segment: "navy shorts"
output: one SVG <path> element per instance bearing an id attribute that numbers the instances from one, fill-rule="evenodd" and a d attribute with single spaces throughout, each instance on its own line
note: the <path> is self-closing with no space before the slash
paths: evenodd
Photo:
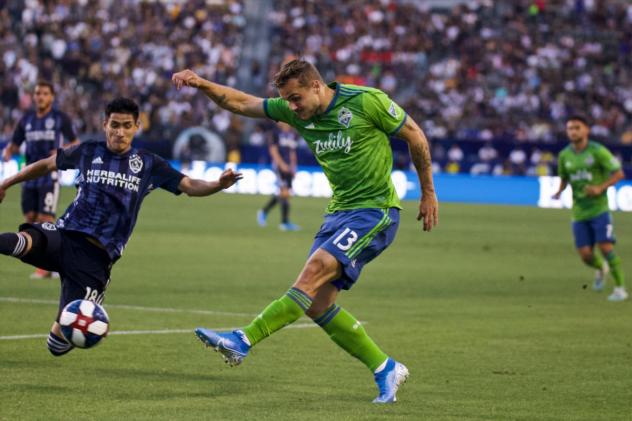
<path id="1" fill-rule="evenodd" d="M 43 269 L 60 273 L 61 289 L 59 307 L 59 313 L 69 303 L 77 299 L 84 299 L 102 304 L 105 292 L 109 283 L 112 262 L 107 252 L 88 241 L 84 234 L 72 231 L 60 230 L 53 224 L 49 223 L 41 224 L 21 224 L 20 231 L 32 228 L 43 234 L 46 239 L 45 248 L 36 252 L 31 252 L 21 259 L 24 262 Z"/>
<path id="2" fill-rule="evenodd" d="M 294 176 L 292 173 L 284 173 L 280 171 L 276 170 L 277 178 L 277 183 L 279 188 L 286 188 L 291 189 Z"/>
<path id="3" fill-rule="evenodd" d="M 360 209 L 345 211 L 339 211 L 325 216 L 324 222 L 316 236 L 310 252 L 310 256 L 320 247 L 335 256 L 342 266 L 342 277 L 331 282 L 339 289 L 350 289 L 358 278 L 364 266 L 376 257 L 393 242 L 399 225 L 399 209 L 395 208 L 388 209 Z"/>
<path id="4" fill-rule="evenodd" d="M 572 227 L 576 248 L 588 246 L 591 247 L 595 245 L 595 243 L 602 243 L 606 242 L 615 243 L 616 239 L 614 235 L 611 215 L 609 212 L 605 212 L 594 218 L 582 221 L 575 221 L 572 223 Z"/>
<path id="5" fill-rule="evenodd" d="M 21 203 L 23 214 L 31 212 L 53 216 L 55 216 L 56 212 L 59 195 L 59 183 L 51 183 L 37 187 L 22 187 L 22 196 Z"/>

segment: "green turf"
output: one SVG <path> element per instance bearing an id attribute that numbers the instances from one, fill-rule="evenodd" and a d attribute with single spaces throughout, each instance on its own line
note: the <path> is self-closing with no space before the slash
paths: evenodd
<path id="1" fill-rule="evenodd" d="M 237 419 L 312 420 L 336 419 L 487 420 L 632 420 L 632 302 L 607 303 L 606 293 L 591 292 L 592 273 L 575 256 L 569 228 L 569 211 L 514 207 L 442 205 L 440 228 L 424 234 L 415 220 L 415 203 L 406 203 L 400 231 L 394 245 L 366 268 L 358 285 L 338 301 L 366 324 L 367 330 L 383 348 L 408 366 L 412 374 L 395 405 L 380 408 L 370 403 L 376 392 L 370 373 L 360 363 L 342 353 L 319 328 L 287 329 L 260 343 L 242 366 L 228 369 L 216 354 L 202 348 L 191 333 L 112 336 L 94 350 L 77 350 L 62 358 L 54 358 L 47 353 L 44 339 L 0 340 L 0 419 Z M 257 228 L 254 213 L 267 198 L 223 194 L 200 200 L 156 192 L 147 199 L 124 257 L 114 266 L 107 304 L 242 313 L 237 315 L 137 310 L 113 306 L 109 308 L 113 331 L 176 329 L 240 326 L 287 289 L 302 266 L 326 202 L 320 199 L 294 199 L 293 220 L 305 228 L 299 233 L 283 233 L 276 230 L 277 210 L 271 217 L 271 227 Z M 0 301 L 0 336 L 47 333 L 56 309 L 57 282 L 28 280 L 31 268 L 11 258 L 0 258 L 0 297 L 45 300 L 41 303 Z M 615 213 L 615 231 L 621 241 L 617 248 L 632 281 L 632 214 Z M 13 230 L 20 220 L 18 187 L 0 207 L 0 231 Z M 62 204 L 71 200 L 72 190 L 64 190 Z"/>

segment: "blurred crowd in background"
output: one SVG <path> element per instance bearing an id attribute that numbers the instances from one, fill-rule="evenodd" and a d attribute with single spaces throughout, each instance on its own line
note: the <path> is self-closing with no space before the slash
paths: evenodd
<path id="1" fill-rule="evenodd" d="M 0 142 L 9 138 L 21 114 L 31 106 L 30 94 L 37 79 L 48 79 L 56 85 L 58 106 L 69 114 L 82 138 L 100 131 L 103 105 L 117 95 L 133 96 L 141 105 L 144 142 L 173 142 L 184 129 L 198 125 L 221 136 L 229 160 L 247 160 L 274 135 L 274 125 L 264 122 L 252 125 L 217 108 L 202 95 L 190 90 L 176 92 L 169 81 L 173 71 L 191 67 L 206 78 L 238 88 L 237 69 L 247 64 L 260 96 L 274 96 L 268 82 L 284 60 L 299 55 L 315 63 L 326 79 L 378 87 L 391 95 L 424 129 L 431 139 L 438 171 L 510 174 L 549 174 L 555 166 L 555 154 L 565 144 L 564 119 L 573 113 L 585 114 L 592 122 L 592 137 L 614 146 L 615 152 L 626 162 L 632 140 L 632 17 L 632 3 L 613 0 L 561 0 L 469 1 L 448 10 L 431 8 L 425 1 L 387 0 L 356 1 L 332 0 L 274 0 L 266 17 L 270 50 L 265 61 L 243 61 L 248 0 L 141 1 L 137 0 L 0 1 Z M 185 153 L 187 159 L 204 158 L 208 152 L 199 137 Z M 407 166 L 405 150 L 396 150 L 396 165 Z"/>

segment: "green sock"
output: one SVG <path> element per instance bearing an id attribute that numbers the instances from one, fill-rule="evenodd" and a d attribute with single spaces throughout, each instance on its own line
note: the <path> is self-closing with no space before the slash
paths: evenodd
<path id="1" fill-rule="evenodd" d="M 603 267 L 603 258 L 597 253 L 593 253 L 593 257 L 592 261 L 587 265 L 591 267 L 592 267 L 600 271 Z"/>
<path id="2" fill-rule="evenodd" d="M 610 272 L 614 281 L 615 285 L 619 287 L 624 287 L 624 274 L 623 270 L 621 266 L 621 258 L 612 251 L 605 256 L 610 268 Z"/>
<path id="3" fill-rule="evenodd" d="M 242 329 L 252 346 L 269 336 L 273 333 L 287 325 L 292 323 L 301 317 L 312 304 L 312 299 L 302 291 L 296 288 L 291 288 L 285 295 L 269 304 L 249 325 Z"/>
<path id="4" fill-rule="evenodd" d="M 325 313 L 313 320 L 318 324 L 330 337 L 334 342 L 348 353 L 361 361 L 373 372 L 385 361 L 388 357 L 375 343 L 368 335 L 362 325 L 349 313 L 337 305 L 333 304 Z"/>

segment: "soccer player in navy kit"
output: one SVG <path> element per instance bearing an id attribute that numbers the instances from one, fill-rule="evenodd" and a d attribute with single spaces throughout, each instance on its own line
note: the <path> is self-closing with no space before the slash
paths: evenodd
<path id="1" fill-rule="evenodd" d="M 165 160 L 150 152 L 133 148 L 132 141 L 140 126 L 138 105 L 130 99 L 119 98 L 106 105 L 104 127 L 107 142 L 85 142 L 67 149 L 58 149 L 57 154 L 30 164 L 17 174 L 0 182 L 0 202 L 4 199 L 6 190 L 15 184 L 40 177 L 54 171 L 68 169 L 79 169 L 77 197 L 56 224 L 48 222 L 21 225 L 18 233 L 0 233 L 0 253 L 18 258 L 26 263 L 59 272 L 61 280 L 59 311 L 68 303 L 77 299 L 85 299 L 101 303 L 110 279 L 110 268 L 120 257 L 133 229 L 143 198 L 156 188 L 162 188 L 177 195 L 183 192 L 190 196 L 207 196 L 232 186 L 242 175 L 229 169 L 223 172 L 218 180 L 210 182 L 189 178 L 171 167 Z M 59 312 L 47 340 L 49 351 L 57 357 L 72 350 L 72 346 L 62 337 L 58 322 Z"/>
<path id="2" fill-rule="evenodd" d="M 292 127 L 285 123 L 277 123 L 279 130 L 274 133 L 268 145 L 272 163 L 277 175 L 279 190 L 277 194 L 273 195 L 266 205 L 257 212 L 257 221 L 260 226 L 266 226 L 267 222 L 267 215 L 274 206 L 279 202 L 281 209 L 281 223 L 278 228 L 283 231 L 296 231 L 301 228 L 289 221 L 289 211 L 290 207 L 289 202 L 293 179 L 296 172 L 297 160 L 296 147 L 297 149 L 297 136 Z"/>
<path id="3" fill-rule="evenodd" d="M 2 157 L 4 161 L 8 161 L 15 153 L 19 152 L 20 146 L 25 143 L 25 152 L 26 164 L 31 164 L 37 161 L 48 157 L 55 153 L 57 149 L 64 146 L 64 139 L 68 146 L 79 143 L 70 119 L 66 114 L 53 108 L 54 97 L 55 93 L 53 85 L 45 81 L 38 81 L 35 87 L 33 98 L 35 108 L 27 113 L 22 117 L 14 131 L 12 139 L 3 150 Z M 51 172 L 50 174 L 25 182 L 22 187 L 22 209 L 26 223 L 45 222 L 54 223 L 59 193 L 58 172 Z M 39 269 L 34 272 L 32 278 L 42 278 L 51 276 L 50 272 Z"/>

